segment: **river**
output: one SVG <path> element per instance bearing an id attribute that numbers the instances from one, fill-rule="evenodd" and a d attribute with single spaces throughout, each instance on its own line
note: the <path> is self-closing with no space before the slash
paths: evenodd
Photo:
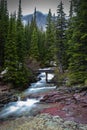
<path id="1" fill-rule="evenodd" d="M 0 118 L 1 120 L 4 119 L 14 118 L 22 116 L 31 116 L 39 109 L 40 109 L 41 106 L 42 108 L 45 107 L 45 103 L 44 106 L 42 103 L 42 105 L 40 104 L 39 106 L 40 99 L 44 97 L 40 96 L 39 98 L 27 98 L 23 101 L 19 96 L 19 100 L 15 102 L 11 102 L 4 106 L 3 110 L 0 113 Z M 38 94 L 39 95 L 44 95 L 42 94 L 50 91 L 54 91 L 52 90 L 56 89 L 56 85 L 55 87 L 54 84 L 52 84 L 46 83 L 46 76 L 44 72 L 41 72 L 38 76 L 37 78 L 40 79 L 40 80 L 36 82 L 31 84 L 28 89 L 26 89 L 23 93 L 24 96 L 27 97 L 32 94 L 34 95 Z M 48 81 L 50 81 L 54 76 L 54 74 L 48 74 Z M 44 68 L 47 69 L 51 69 L 49 68 Z"/>

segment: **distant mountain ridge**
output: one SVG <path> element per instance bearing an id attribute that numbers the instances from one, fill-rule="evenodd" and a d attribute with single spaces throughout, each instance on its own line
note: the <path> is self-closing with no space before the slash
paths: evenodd
<path id="1" fill-rule="evenodd" d="M 43 14 L 42 12 L 38 11 L 36 13 L 36 19 L 37 25 L 40 29 L 42 26 L 44 30 L 46 28 L 47 14 Z M 28 15 L 23 16 L 23 23 L 26 24 L 28 23 L 28 20 L 30 24 L 33 16 L 33 14 L 30 14 Z"/>

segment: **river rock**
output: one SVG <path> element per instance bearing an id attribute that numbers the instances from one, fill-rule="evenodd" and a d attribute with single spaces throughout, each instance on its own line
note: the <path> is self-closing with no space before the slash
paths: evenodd
<path id="1" fill-rule="evenodd" d="M 14 97 L 12 93 L 2 93 L 4 94 L 0 94 L 0 107 L 1 107 L 10 102 L 17 101 L 18 99 L 15 95 Z"/>
<path id="2" fill-rule="evenodd" d="M 17 118 L 16 120 L 12 120 L 5 122 L 1 123 L 0 126 L 1 130 L 87 130 L 87 125 L 85 124 L 75 123 L 77 122 L 71 121 L 66 121 L 61 118 L 58 116 L 54 116 L 47 114 L 40 114 L 34 117 L 27 117 Z"/>

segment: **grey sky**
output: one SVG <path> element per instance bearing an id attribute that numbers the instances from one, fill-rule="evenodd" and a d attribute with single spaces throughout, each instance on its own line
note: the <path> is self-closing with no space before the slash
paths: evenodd
<path id="1" fill-rule="evenodd" d="M 21 0 L 22 2 L 22 14 L 24 14 L 22 15 L 29 14 L 33 13 L 35 6 L 37 9 L 38 10 L 42 12 L 47 14 L 49 9 L 51 9 L 52 13 L 55 13 L 56 15 L 57 5 L 59 4 L 60 0 Z M 12 12 L 16 10 L 17 12 L 18 6 L 18 1 L 20 0 L 7 0 L 8 2 L 8 9 L 11 13 Z M 64 4 L 64 7 L 65 13 L 68 13 L 69 7 L 69 0 L 62 0 Z"/>

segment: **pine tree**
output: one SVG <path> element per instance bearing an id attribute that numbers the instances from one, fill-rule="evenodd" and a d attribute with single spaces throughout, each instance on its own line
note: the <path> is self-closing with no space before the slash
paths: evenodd
<path id="1" fill-rule="evenodd" d="M 87 41 L 87 1 L 85 0 L 76 1 L 78 2 L 77 10 L 75 7 L 76 10 L 75 11 L 77 11 L 76 14 L 77 14 L 76 16 L 76 20 L 74 21 L 74 25 L 73 34 L 71 39 L 72 45 L 71 56 L 69 62 L 70 60 L 69 67 L 70 74 L 69 77 L 70 75 L 70 80 L 71 84 L 80 83 L 84 83 L 87 78 L 87 43 L 86 45 Z"/>
<path id="2" fill-rule="evenodd" d="M 33 20 L 33 24 L 34 28 L 37 28 L 36 16 L 37 13 L 36 8 L 35 6 L 34 13 Z"/>
<path id="3" fill-rule="evenodd" d="M 47 66 L 48 65 L 50 65 L 50 62 L 53 61 L 54 61 L 55 53 L 55 37 L 54 30 L 55 32 L 54 28 L 53 23 L 54 25 L 52 18 L 51 10 L 49 8 L 49 11 L 47 19 L 46 33 L 46 45 L 45 46 L 46 52 L 45 57 Z"/>
<path id="4" fill-rule="evenodd" d="M 0 66 L 3 67 L 4 63 L 4 49 L 7 36 L 8 28 L 9 19 L 7 7 L 7 1 L 5 0 L 1 0 L 0 3 Z"/>
<path id="5" fill-rule="evenodd" d="M 25 51 L 26 47 L 25 43 L 25 39 L 24 35 L 25 37 L 24 27 L 22 23 L 22 13 L 21 4 L 21 0 L 19 0 L 19 8 L 18 12 L 17 25 L 17 42 L 18 46 L 17 44 L 17 50 L 19 61 L 22 65 L 23 64 L 26 50 Z"/>
<path id="6" fill-rule="evenodd" d="M 38 29 L 38 46 L 39 56 L 39 60 L 42 66 L 43 65 L 44 67 L 45 61 L 45 48 L 46 50 L 45 45 L 46 37 L 45 33 L 41 27 L 41 30 Z"/>
<path id="7" fill-rule="evenodd" d="M 35 7 L 33 15 L 31 20 L 30 29 L 30 35 L 31 37 L 34 29 L 34 28 L 39 29 L 37 27 L 36 16 L 37 12 L 36 11 L 36 7 Z"/>
<path id="8" fill-rule="evenodd" d="M 57 49 L 57 57 L 58 67 L 60 72 L 63 73 L 63 72 L 66 68 L 67 63 L 66 56 L 66 44 L 65 46 L 66 40 L 65 32 L 66 30 L 66 23 L 65 14 L 63 10 L 63 4 L 61 1 L 57 8 L 57 16 L 58 14 L 57 18 L 56 31 L 56 37 L 57 41 L 56 45 Z"/>
<path id="9" fill-rule="evenodd" d="M 68 25 L 66 32 L 66 36 L 67 40 L 66 39 L 67 51 L 67 69 L 69 65 L 69 58 L 70 58 L 72 54 L 71 55 L 72 48 L 73 44 L 72 46 L 72 42 L 71 38 L 73 34 L 74 24 L 75 18 L 74 13 L 74 9 L 72 8 L 74 8 L 73 4 L 73 0 L 71 0 L 70 3 L 70 7 L 68 19 L 67 21 Z"/>
<path id="10" fill-rule="evenodd" d="M 30 56 L 35 59 L 38 60 L 39 58 L 38 44 L 38 34 L 36 28 L 34 28 L 31 38 L 31 42 L 30 51 Z"/>
<path id="11" fill-rule="evenodd" d="M 31 36 L 30 31 L 31 33 L 29 21 L 28 23 L 25 27 L 25 39 L 26 51 L 26 55 L 29 55 L 30 48 Z"/>
<path id="12" fill-rule="evenodd" d="M 16 79 L 18 67 L 18 63 L 17 50 L 16 34 L 16 24 L 15 15 L 11 15 L 11 18 L 10 19 L 8 32 L 7 39 L 5 46 L 5 61 L 4 65 L 6 69 L 7 67 L 7 72 L 4 80 L 10 82 L 14 83 Z"/>
<path id="13" fill-rule="evenodd" d="M 69 16 L 70 20 L 73 16 L 73 1 L 71 0 L 70 3 L 70 7 Z"/>
<path id="14" fill-rule="evenodd" d="M 31 35 L 30 42 L 30 49 L 29 54 L 30 52 L 30 57 L 32 57 L 34 59 L 39 60 L 39 56 L 38 43 L 38 30 L 36 20 L 36 8 L 35 8 L 33 16 L 31 21 L 30 28 L 30 37 Z"/>

